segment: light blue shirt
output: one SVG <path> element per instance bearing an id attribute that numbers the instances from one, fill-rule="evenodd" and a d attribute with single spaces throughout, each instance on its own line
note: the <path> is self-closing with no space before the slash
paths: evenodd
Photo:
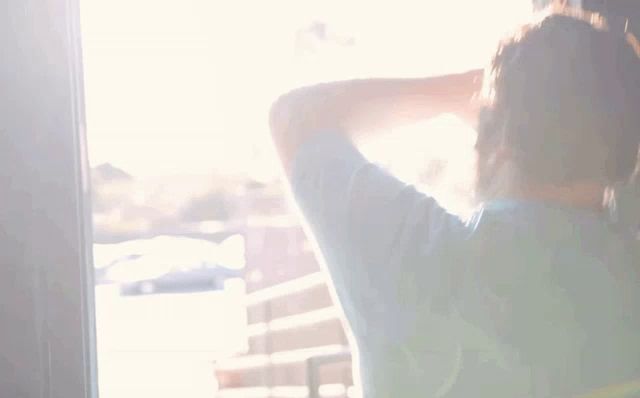
<path id="1" fill-rule="evenodd" d="M 293 164 L 292 191 L 321 252 L 357 344 L 363 393 L 366 398 L 387 397 L 571 397 L 591 389 L 640 377 L 640 287 L 638 247 L 633 235 L 601 213 L 538 202 L 502 201 L 486 204 L 467 224 L 443 209 L 436 201 L 366 160 L 347 139 L 337 134 L 320 134 L 301 147 Z"/>

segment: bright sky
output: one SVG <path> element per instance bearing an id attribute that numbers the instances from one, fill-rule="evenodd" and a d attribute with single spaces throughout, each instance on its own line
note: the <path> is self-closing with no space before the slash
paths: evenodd
<path id="1" fill-rule="evenodd" d="M 231 1 L 197 0 L 82 0 L 86 98 L 90 160 L 93 165 L 109 162 L 134 174 L 144 176 L 217 171 L 232 173 L 249 170 L 272 170 L 274 165 L 267 141 L 267 112 L 270 102 L 281 92 L 296 85 L 338 78 L 376 76 L 420 76 L 481 66 L 494 46 L 497 37 L 530 11 L 530 0 L 451 1 L 407 0 L 383 1 L 311 0 Z M 313 56 L 294 58 L 294 32 L 315 20 L 326 22 L 336 35 L 355 38 L 356 45 L 350 48 L 326 47 Z"/>

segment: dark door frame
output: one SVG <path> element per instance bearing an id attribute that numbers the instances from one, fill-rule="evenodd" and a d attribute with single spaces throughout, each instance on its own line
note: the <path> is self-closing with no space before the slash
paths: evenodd
<path id="1" fill-rule="evenodd" d="M 91 222 L 85 139 L 85 127 L 78 0 L 4 0 L 0 21 L 0 396 L 20 398 L 97 398 L 95 331 L 91 250 Z"/>

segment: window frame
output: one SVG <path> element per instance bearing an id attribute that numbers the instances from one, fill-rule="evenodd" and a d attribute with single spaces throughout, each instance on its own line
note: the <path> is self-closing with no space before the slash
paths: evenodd
<path id="1" fill-rule="evenodd" d="M 0 396 L 92 398 L 97 397 L 96 340 L 91 242 L 91 213 L 85 126 L 79 0 L 7 0 L 4 12 L 0 14 L 2 64 L 0 68 L 0 86 L 4 88 L 0 101 L 0 269 L 0 297 L 3 303 L 0 307 Z"/>

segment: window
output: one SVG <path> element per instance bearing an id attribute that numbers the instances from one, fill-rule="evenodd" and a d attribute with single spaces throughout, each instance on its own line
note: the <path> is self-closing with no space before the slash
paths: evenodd
<path id="1" fill-rule="evenodd" d="M 278 167 L 268 139 L 266 120 L 270 103 L 284 91 L 303 84 L 360 76 L 418 76 L 480 67 L 505 29 L 531 10 L 527 2 L 493 1 L 502 11 L 492 23 L 474 18 L 488 4 L 470 1 L 464 14 L 453 3 L 416 1 L 388 2 L 289 1 L 249 2 L 82 0 L 89 147 L 93 186 L 100 391 L 105 398 L 137 396 L 232 396 L 344 396 L 353 391 L 347 335 L 322 274 L 278 179 Z M 421 159 L 406 159 L 400 165 L 389 149 L 407 153 L 397 141 L 381 142 L 368 149 L 407 177 L 419 181 L 425 174 L 408 174 L 420 168 Z M 435 134 L 446 129 L 454 147 L 465 139 L 471 149 L 472 137 L 454 119 L 444 118 L 425 127 Z M 463 173 L 440 179 L 443 195 L 465 182 Z M 423 133 L 425 126 L 416 126 L 406 145 L 428 145 Z"/>
<path id="2" fill-rule="evenodd" d="M 411 76 L 465 69 L 486 57 L 499 33 L 529 10 L 529 1 L 468 2 L 464 14 L 454 2 L 395 1 L 378 3 L 325 1 L 211 2 L 202 0 L 24 1 L 11 0 L 0 22 L 7 34 L 0 36 L 6 53 L 0 73 L 3 90 L 0 132 L 2 259 L 1 294 L 7 304 L 0 314 L 3 330 L 0 387 L 3 396 L 95 396 L 99 387 L 103 397 L 156 396 L 238 396 L 344 396 L 352 391 L 347 336 L 312 253 L 278 181 L 278 171 L 265 129 L 269 103 L 280 93 L 298 85 L 357 76 Z M 490 23 L 472 17 L 493 6 L 501 10 Z M 455 121 L 445 118 L 428 128 L 457 130 Z M 388 159 L 399 170 L 414 170 L 416 158 L 403 165 Z M 88 194 L 93 202 L 93 234 L 89 231 Z M 94 327 L 94 280 L 96 285 L 97 346 Z M 85 156 L 85 98 L 89 163 Z M 318 390 L 309 391 L 309 376 Z M 89 236 L 95 238 L 91 259 Z"/>

